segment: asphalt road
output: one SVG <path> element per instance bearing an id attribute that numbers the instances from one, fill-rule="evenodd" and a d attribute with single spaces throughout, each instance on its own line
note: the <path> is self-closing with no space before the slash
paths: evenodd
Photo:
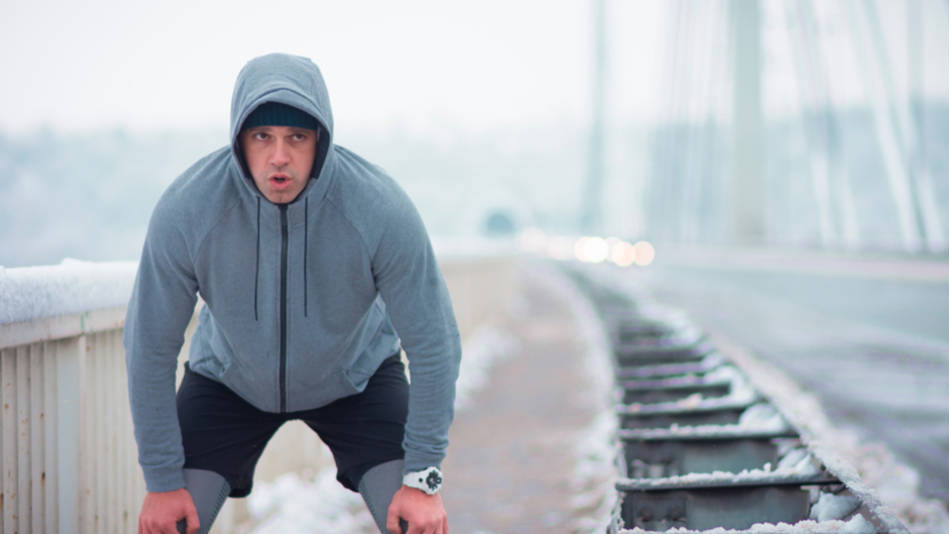
<path id="1" fill-rule="evenodd" d="M 851 428 L 864 438 L 885 443 L 895 455 L 921 474 L 920 494 L 947 500 L 948 478 L 948 291 L 946 262 L 882 262 L 873 260 L 794 257 L 792 262 L 771 255 L 758 262 L 749 257 L 738 262 L 692 261 L 682 258 L 642 269 L 600 268 L 601 274 L 633 280 L 659 301 L 684 309 L 702 325 L 718 331 L 777 365 L 821 399 L 831 422 Z"/>

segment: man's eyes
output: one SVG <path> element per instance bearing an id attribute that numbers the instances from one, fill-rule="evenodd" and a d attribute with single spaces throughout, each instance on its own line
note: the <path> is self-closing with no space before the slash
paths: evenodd
<path id="1" fill-rule="evenodd" d="M 306 141 L 309 137 L 309 135 L 305 133 L 295 133 L 290 136 L 292 141 L 297 142 L 301 142 Z M 257 132 L 253 134 L 253 139 L 260 141 L 266 141 L 271 139 L 271 135 L 267 133 L 263 132 Z"/>

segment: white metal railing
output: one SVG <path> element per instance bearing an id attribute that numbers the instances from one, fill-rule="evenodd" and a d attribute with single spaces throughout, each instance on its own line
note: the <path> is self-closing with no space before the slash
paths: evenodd
<path id="1" fill-rule="evenodd" d="M 146 489 L 137 461 L 128 398 L 123 348 L 121 341 L 125 306 L 134 276 L 134 264 L 95 264 L 68 262 L 60 266 L 0 270 L 0 472 L 0 534 L 29 533 L 124 533 L 136 531 L 137 515 Z M 506 311 L 517 280 L 514 254 L 494 254 L 487 256 L 448 257 L 440 260 L 451 294 L 463 339 L 477 326 Z M 303 425 L 285 425 L 272 440 L 257 467 L 256 478 L 261 481 L 273 480 L 278 474 L 314 466 L 319 441 L 299 438 L 311 432 Z M 243 500 L 228 500 L 214 531 L 226 532 L 249 519 Z M 187 352 L 187 341 L 178 360 L 183 361 Z"/>
<path id="2" fill-rule="evenodd" d="M 2 401 L 2 446 L 0 450 L 0 472 L 2 476 L 2 532 L 128 532 L 135 530 L 134 498 L 145 493 L 141 475 L 128 477 L 136 463 L 128 405 L 121 337 L 121 326 L 125 309 L 118 307 L 78 314 L 35 319 L 30 321 L 0 325 L 0 382 Z"/>

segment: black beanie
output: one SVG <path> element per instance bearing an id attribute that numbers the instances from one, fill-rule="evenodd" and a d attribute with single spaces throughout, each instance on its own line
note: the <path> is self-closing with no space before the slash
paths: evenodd
<path id="1" fill-rule="evenodd" d="M 319 129 L 317 120 L 311 115 L 292 106 L 276 102 L 266 102 L 253 110 L 247 117 L 242 126 L 242 130 L 262 126 L 287 126 L 315 130 Z"/>

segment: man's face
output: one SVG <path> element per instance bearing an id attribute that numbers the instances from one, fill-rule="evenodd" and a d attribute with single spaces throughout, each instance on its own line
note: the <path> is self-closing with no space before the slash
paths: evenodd
<path id="1" fill-rule="evenodd" d="M 269 201 L 279 204 L 291 202 L 302 192 L 308 181 L 315 157 L 318 134 L 315 130 L 283 126 L 261 126 L 243 130 L 240 135 L 240 143 L 249 170 L 258 189 Z"/>

